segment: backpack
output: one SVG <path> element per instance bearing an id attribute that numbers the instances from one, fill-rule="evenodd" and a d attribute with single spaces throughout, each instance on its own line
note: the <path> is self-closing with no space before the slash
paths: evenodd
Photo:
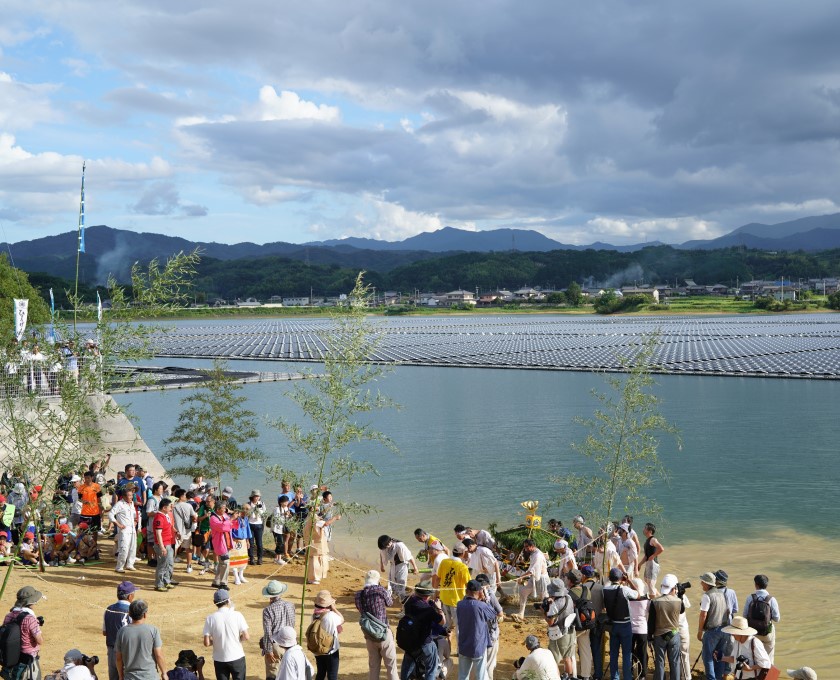
<path id="1" fill-rule="evenodd" d="M 332 649 L 335 641 L 335 636 L 329 633 L 324 629 L 321 617 L 313 619 L 305 633 L 307 646 L 308 650 L 317 656 L 329 654 Z"/>
<path id="2" fill-rule="evenodd" d="M 397 626 L 396 633 L 396 642 L 398 647 L 404 651 L 409 653 L 417 651 L 422 647 L 425 640 L 428 635 L 428 630 L 424 631 L 419 621 L 412 616 L 406 613 L 400 620 Z"/>
<path id="3" fill-rule="evenodd" d="M 756 630 L 758 635 L 768 635 L 772 627 L 772 613 L 770 601 L 771 597 L 768 593 L 767 598 L 760 598 L 756 595 L 753 596 L 747 615 L 748 625 Z"/>
<path id="4" fill-rule="evenodd" d="M 21 648 L 22 644 L 21 625 L 23 620 L 29 613 L 21 611 L 16 617 L 0 627 L 0 666 L 7 669 L 18 665 L 21 661 Z"/>
<path id="5" fill-rule="evenodd" d="M 589 588 L 584 585 L 582 588 L 582 593 L 580 597 L 576 599 L 572 595 L 575 613 L 574 628 L 578 631 L 595 629 L 597 621 L 597 613 L 591 601 Z"/>

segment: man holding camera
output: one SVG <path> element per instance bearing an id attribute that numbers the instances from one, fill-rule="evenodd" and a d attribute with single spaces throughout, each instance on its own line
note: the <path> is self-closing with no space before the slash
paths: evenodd
<path id="1" fill-rule="evenodd" d="M 562 664 L 564 671 L 563 678 L 570 678 L 576 676 L 576 634 L 573 624 L 575 614 L 574 603 L 563 582 L 551 582 L 548 587 L 548 597 L 536 606 L 544 612 L 544 618 L 548 625 L 547 635 L 549 640 L 548 649 L 553 655 L 558 667 Z"/>
<path id="2" fill-rule="evenodd" d="M 475 580 L 470 580 L 466 585 L 466 595 L 457 605 L 457 618 L 459 669 L 458 680 L 467 680 L 470 676 L 472 669 L 475 668 L 475 680 L 485 680 L 487 668 L 487 650 L 492 647 L 490 625 L 499 614 L 486 602 L 481 584 Z"/>
<path id="3" fill-rule="evenodd" d="M 680 614 L 684 609 L 681 599 L 677 594 L 678 580 L 674 574 L 665 574 L 660 590 L 661 596 L 651 601 L 648 617 L 648 635 L 652 637 L 655 657 L 654 674 L 654 680 L 664 680 L 665 674 L 664 666 L 666 655 L 670 669 L 670 680 L 680 680 L 682 667 L 680 651 L 681 645 L 679 628 L 680 624 Z"/>
<path id="4" fill-rule="evenodd" d="M 618 678 L 618 663 L 619 649 L 622 656 L 623 680 L 632 680 L 632 651 L 633 637 L 629 605 L 628 601 L 639 599 L 639 592 L 625 585 L 627 578 L 620 568 L 614 567 L 609 571 L 609 583 L 604 586 L 603 591 L 604 605 L 611 624 L 610 641 L 610 673 L 613 678 Z"/>
<path id="5" fill-rule="evenodd" d="M 79 649 L 70 649 L 64 656 L 64 667 L 48 678 L 66 678 L 66 680 L 96 680 L 94 669 L 95 664 L 98 663 L 98 657 L 87 657 Z"/>
<path id="6" fill-rule="evenodd" d="M 756 629 L 750 627 L 747 619 L 741 616 L 734 616 L 731 624 L 723 628 L 722 632 L 733 636 L 735 643 L 730 655 L 720 655 L 719 659 L 726 663 L 735 664 L 736 677 L 740 679 L 749 679 L 759 677 L 759 673 L 765 669 L 770 669 L 772 665 L 762 643 L 754 637 L 757 633 Z"/>

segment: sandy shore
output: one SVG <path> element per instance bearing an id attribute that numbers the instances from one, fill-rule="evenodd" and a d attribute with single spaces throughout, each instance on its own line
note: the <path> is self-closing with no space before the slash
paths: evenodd
<path id="1" fill-rule="evenodd" d="M 840 613 L 834 594 L 840 591 L 840 551 L 834 542 L 790 533 L 775 533 L 761 541 L 717 543 L 709 546 L 685 545 L 669 549 L 663 557 L 663 574 L 671 570 L 695 585 L 689 593 L 693 606 L 688 615 L 692 633 L 692 661 L 700 649 L 695 637 L 700 592 L 699 573 L 723 567 L 732 577 L 730 584 L 738 593 L 741 606 L 752 588 L 752 576 L 760 571 L 771 577 L 770 592 L 779 599 L 783 619 L 778 628 L 776 663 L 782 669 L 810 665 L 824 678 L 840 677 Z M 74 647 L 105 658 L 105 649 L 101 629 L 103 609 L 116 600 L 115 585 L 124 578 L 113 571 L 113 559 L 106 559 L 102 564 L 51 568 L 44 574 L 22 569 L 13 570 L 1 607 L 11 608 L 17 588 L 31 584 L 48 596 L 35 610 L 46 618 L 42 667 L 46 672 L 59 668 L 65 650 Z M 186 574 L 183 563 L 176 564 L 176 579 L 181 585 L 167 594 L 153 591 L 154 570 L 140 562 L 132 580 L 143 589 L 141 595 L 150 605 L 149 622 L 160 628 L 167 662 L 172 667 L 179 650 L 191 648 L 202 655 L 201 635 L 204 618 L 213 611 L 211 574 Z M 321 585 L 331 590 L 348 622 L 342 635 L 340 677 L 367 678 L 367 656 L 352 596 L 360 588 L 364 572 L 375 564 L 376 555 L 370 555 L 371 564 L 334 558 L 328 579 Z M 266 580 L 273 578 L 289 583 L 288 599 L 295 601 L 299 612 L 303 581 L 302 565 L 278 567 L 270 562 L 247 568 L 248 584 L 231 587 L 233 603 L 250 624 L 252 637 L 246 648 L 249 678 L 262 678 L 264 669 L 257 642 L 261 632 L 261 612 L 267 601 L 259 594 Z M 526 624 L 504 621 L 497 678 L 510 678 L 513 660 L 524 654 L 522 642 L 526 634 L 536 633 L 545 641 L 545 626 L 530 606 Z M 313 593 L 307 593 L 307 620 Z M 108 677 L 104 666 L 99 677 Z"/>

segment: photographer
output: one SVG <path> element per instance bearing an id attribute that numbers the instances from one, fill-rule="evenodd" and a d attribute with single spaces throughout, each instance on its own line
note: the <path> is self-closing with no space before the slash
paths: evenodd
<path id="1" fill-rule="evenodd" d="M 205 660 L 203 656 L 198 657 L 193 650 L 181 650 L 176 661 L 174 669 L 167 672 L 167 676 L 168 680 L 204 680 L 203 667 L 204 669 Z"/>
<path id="2" fill-rule="evenodd" d="M 548 587 L 548 595 L 541 604 L 534 605 L 543 611 L 545 620 L 548 625 L 548 648 L 553 655 L 558 667 L 562 663 L 566 676 L 572 677 L 576 676 L 576 634 L 573 624 L 575 614 L 574 603 L 565 586 L 562 582 L 552 581 Z"/>
<path id="3" fill-rule="evenodd" d="M 20 644 L 17 662 L 3 667 L 3 677 L 11 676 L 19 680 L 40 680 L 41 674 L 39 660 L 40 651 L 43 641 L 41 630 L 44 618 L 35 616 L 31 608 L 43 598 L 42 593 L 31 586 L 25 586 L 17 591 L 15 605 L 3 620 L 3 626 L 7 625 L 16 620 L 20 623 Z M 7 665 L 9 660 L 7 656 Z"/>
<path id="4" fill-rule="evenodd" d="M 604 605 L 612 627 L 610 634 L 610 673 L 613 678 L 618 678 L 618 663 L 619 649 L 622 656 L 623 680 L 632 680 L 632 630 L 629 601 L 638 599 L 639 595 L 637 591 L 625 585 L 627 581 L 626 575 L 618 567 L 613 567 L 609 573 L 609 582 L 603 589 Z"/>
<path id="5" fill-rule="evenodd" d="M 531 654 L 514 662 L 514 666 L 517 670 L 514 675 L 515 680 L 535 678 L 539 680 L 561 680 L 558 667 L 551 652 L 546 649 L 541 649 L 539 639 L 533 635 L 527 635 L 524 644 Z"/>
<path id="6" fill-rule="evenodd" d="M 64 667 L 53 674 L 47 677 L 47 680 L 51 678 L 55 680 L 96 680 L 96 675 L 94 671 L 95 664 L 98 663 L 98 657 L 86 657 L 79 649 L 70 649 L 64 656 Z"/>
<path id="7" fill-rule="evenodd" d="M 648 617 L 648 634 L 652 637 L 655 659 L 654 664 L 654 680 L 664 680 L 665 674 L 665 659 L 667 655 L 670 670 L 670 680 L 680 680 L 682 667 L 680 656 L 681 637 L 679 627 L 680 612 L 684 610 L 684 606 L 677 594 L 678 580 L 674 574 L 666 574 L 662 580 L 661 591 L 661 596 L 651 601 Z"/>
<path id="8" fill-rule="evenodd" d="M 735 642 L 731 654 L 726 656 L 720 656 L 718 660 L 735 665 L 735 673 L 737 680 L 761 677 L 758 673 L 765 669 L 770 669 L 771 663 L 762 643 L 755 638 L 757 631 L 749 626 L 747 620 L 740 616 L 734 616 L 731 625 L 722 628 L 722 632 L 733 636 Z"/>

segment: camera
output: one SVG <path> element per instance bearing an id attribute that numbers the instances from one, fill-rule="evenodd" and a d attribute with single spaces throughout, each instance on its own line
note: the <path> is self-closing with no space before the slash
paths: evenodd
<path id="1" fill-rule="evenodd" d="M 520 658 L 514 661 L 513 664 L 514 668 L 519 669 L 525 661 L 525 657 L 520 657 Z"/>
<path id="2" fill-rule="evenodd" d="M 684 596 L 686 590 L 690 589 L 692 587 L 691 582 L 686 582 L 682 583 L 678 583 L 676 587 L 677 589 L 677 594 L 680 599 Z"/>
<path id="3" fill-rule="evenodd" d="M 537 611 L 541 611 L 547 614 L 552 605 L 554 601 L 553 598 L 546 597 L 540 602 L 534 603 L 534 607 Z"/>
<path id="4" fill-rule="evenodd" d="M 742 670 L 743 666 L 749 662 L 749 658 L 743 655 L 739 655 L 736 659 L 736 663 L 735 670 L 736 673 Z"/>
<path id="5" fill-rule="evenodd" d="M 37 616 L 36 618 L 38 622 L 39 626 L 43 626 L 45 622 L 45 620 L 43 616 Z"/>
<path id="6" fill-rule="evenodd" d="M 97 665 L 99 662 L 99 657 L 95 655 L 89 656 L 82 654 L 82 660 L 83 664 L 89 666 Z"/>

